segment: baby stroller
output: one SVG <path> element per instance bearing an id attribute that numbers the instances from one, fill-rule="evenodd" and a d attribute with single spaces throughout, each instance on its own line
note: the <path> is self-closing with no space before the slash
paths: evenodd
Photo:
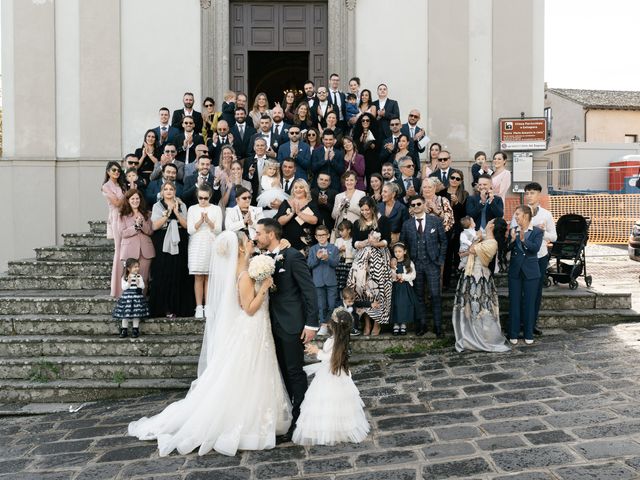
<path id="1" fill-rule="evenodd" d="M 558 237 L 550 252 L 550 264 L 546 273 L 545 286 L 549 286 L 552 280 L 554 284 L 560 283 L 564 284 L 568 283 L 571 290 L 577 289 L 578 285 L 577 278 L 583 276 L 588 288 L 592 283 L 592 277 L 587 275 L 586 268 L 585 250 L 588 239 L 588 231 L 590 224 L 590 219 L 576 214 L 568 214 L 560 217 L 557 222 L 556 228 Z M 556 260 L 554 266 L 552 259 Z"/>

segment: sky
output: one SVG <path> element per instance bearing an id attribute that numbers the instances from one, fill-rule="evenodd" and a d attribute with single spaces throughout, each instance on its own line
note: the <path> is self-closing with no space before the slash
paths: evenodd
<path id="1" fill-rule="evenodd" d="M 608 89 L 615 90 L 640 90 L 640 36 L 638 32 L 638 26 L 640 22 L 640 0 L 545 0 L 545 80 L 550 88 Z"/>

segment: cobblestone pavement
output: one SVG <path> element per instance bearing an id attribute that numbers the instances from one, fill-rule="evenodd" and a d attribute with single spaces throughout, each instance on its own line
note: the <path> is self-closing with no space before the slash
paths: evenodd
<path id="1" fill-rule="evenodd" d="M 419 354 L 402 355 L 356 366 L 353 374 L 366 405 L 373 432 L 364 444 L 306 448 L 287 444 L 269 451 L 245 452 L 233 458 L 217 454 L 158 457 L 155 444 L 124 436 L 128 421 L 157 412 L 183 394 L 98 403 L 73 413 L 0 418 L 0 479 L 110 479 L 143 478 L 196 480 L 201 479 L 238 479 L 297 478 L 351 480 L 394 480 L 456 478 L 493 479 L 640 479 L 640 375 L 633 366 L 640 361 L 640 324 L 629 324 L 568 332 L 549 332 L 531 347 L 521 346 L 506 354 L 470 353 L 458 354 L 451 349 Z"/>

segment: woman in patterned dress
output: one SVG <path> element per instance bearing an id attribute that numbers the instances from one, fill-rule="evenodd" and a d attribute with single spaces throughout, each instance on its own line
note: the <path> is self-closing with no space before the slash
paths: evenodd
<path id="1" fill-rule="evenodd" d="M 389 244 L 391 239 L 391 232 L 388 219 L 378 213 L 377 204 L 371 197 L 363 197 L 360 201 L 360 218 L 355 222 L 352 237 L 356 251 L 347 282 L 347 287 L 353 288 L 356 293 L 356 301 L 371 301 L 371 307 L 366 308 L 362 316 L 365 321 L 364 335 L 380 335 L 381 325 L 389 322 L 391 310 L 392 282 L 391 277 Z"/>

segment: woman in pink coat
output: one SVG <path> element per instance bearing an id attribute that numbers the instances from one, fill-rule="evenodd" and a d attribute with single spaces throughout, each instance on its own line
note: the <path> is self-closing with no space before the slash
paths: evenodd
<path id="1" fill-rule="evenodd" d="M 121 261 L 124 262 L 129 258 L 134 258 L 138 260 L 140 265 L 140 272 L 145 284 L 145 289 L 149 282 L 149 275 L 151 259 L 155 257 L 155 250 L 152 241 L 150 237 L 153 232 L 150 216 L 143 197 L 138 190 L 131 190 L 126 192 L 120 212 L 118 223 L 119 236 L 121 240 L 119 252 Z"/>
<path id="2" fill-rule="evenodd" d="M 106 198 L 109 211 L 107 222 L 107 239 L 114 239 L 114 255 L 112 267 L 111 287 L 110 294 L 113 298 L 117 298 L 122 294 L 121 281 L 123 273 L 123 266 L 121 261 L 119 252 L 120 242 L 119 231 L 117 227 L 118 213 L 123 201 L 124 194 L 126 190 L 126 186 L 123 172 L 118 162 L 111 161 L 106 164 L 105 176 L 101 190 L 103 194 Z"/>

